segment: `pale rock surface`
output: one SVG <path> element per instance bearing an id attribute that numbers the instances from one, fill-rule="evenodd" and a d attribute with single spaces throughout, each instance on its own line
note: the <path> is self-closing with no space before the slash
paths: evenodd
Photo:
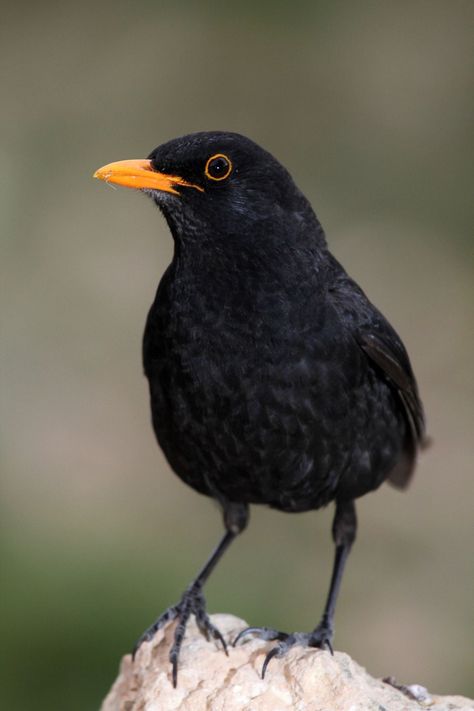
<path id="1" fill-rule="evenodd" d="M 235 648 L 229 647 L 228 658 L 216 643 L 206 641 L 193 622 L 189 623 L 181 652 L 177 690 L 172 687 L 168 655 L 173 636 L 175 622 L 158 632 L 152 641 L 142 645 L 133 664 L 130 655 L 123 656 L 119 675 L 103 704 L 100 711 L 367 711 L 474 711 L 474 701 L 460 696 L 443 696 L 428 695 L 421 702 L 411 699 L 394 687 L 372 677 L 346 654 L 337 652 L 332 657 L 329 652 L 299 647 L 292 648 L 285 657 L 273 659 L 268 668 L 265 679 L 261 679 L 262 663 L 272 643 L 251 639 Z M 230 642 L 247 624 L 231 615 L 213 615 L 212 620 Z"/>

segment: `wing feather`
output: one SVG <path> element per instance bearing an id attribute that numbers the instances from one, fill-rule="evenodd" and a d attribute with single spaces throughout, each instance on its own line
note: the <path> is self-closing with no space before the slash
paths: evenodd
<path id="1" fill-rule="evenodd" d="M 410 480 L 415 466 L 417 450 L 426 446 L 430 442 L 426 436 L 424 411 L 419 395 L 417 385 L 406 351 L 394 332 L 390 329 L 387 333 L 391 340 L 368 332 L 360 332 L 357 336 L 358 343 L 371 361 L 381 370 L 396 389 L 404 409 L 410 432 L 410 436 L 407 448 L 402 458 L 390 475 L 389 480 L 397 487 L 404 488 Z"/>

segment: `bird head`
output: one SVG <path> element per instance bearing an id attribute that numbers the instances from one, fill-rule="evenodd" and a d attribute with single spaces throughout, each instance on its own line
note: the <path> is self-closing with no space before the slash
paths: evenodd
<path id="1" fill-rule="evenodd" d="M 299 231 L 308 233 L 308 228 L 320 227 L 309 203 L 295 185 L 288 171 L 268 152 L 249 139 L 239 134 L 226 132 L 202 132 L 176 138 L 154 149 L 146 159 L 120 161 L 103 166 L 93 176 L 104 181 L 138 189 L 150 195 L 165 215 L 174 237 L 184 242 L 192 240 L 194 236 L 212 236 L 213 241 L 232 236 L 256 238 L 260 233 L 271 234 L 273 240 L 288 224 L 295 239 Z"/>

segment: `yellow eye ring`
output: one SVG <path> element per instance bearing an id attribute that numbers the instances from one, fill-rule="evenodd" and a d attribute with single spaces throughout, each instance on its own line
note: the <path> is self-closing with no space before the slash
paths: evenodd
<path id="1" fill-rule="evenodd" d="M 210 157 L 207 161 L 205 167 L 205 174 L 208 179 L 215 181 L 221 181 L 226 179 L 232 171 L 233 166 L 231 161 L 225 154 L 219 153 Z"/>

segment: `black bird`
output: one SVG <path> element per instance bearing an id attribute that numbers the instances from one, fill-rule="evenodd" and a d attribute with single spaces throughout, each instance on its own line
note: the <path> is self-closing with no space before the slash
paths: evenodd
<path id="1" fill-rule="evenodd" d="M 95 172 L 95 178 L 146 191 L 162 211 L 174 238 L 174 256 L 160 283 L 146 323 L 143 345 L 143 364 L 150 388 L 152 420 L 156 437 L 174 471 L 187 484 L 221 504 L 226 534 L 177 604 L 165 611 L 138 640 L 134 651 L 168 621 L 178 619 L 170 655 L 173 683 L 176 687 L 179 652 L 189 617 L 193 614 L 202 633 L 227 644 L 208 616 L 202 587 L 231 542 L 247 525 L 249 504 L 263 504 L 287 512 L 304 512 L 335 502 L 334 526 L 335 559 L 326 605 L 320 622 L 311 632 L 289 634 L 266 628 L 248 627 L 237 639 L 249 632 L 277 642 L 265 659 L 262 675 L 272 657 L 282 655 L 293 644 L 332 649 L 334 611 L 344 566 L 356 533 L 355 499 L 373 490 L 386 480 L 404 488 L 413 473 L 418 447 L 425 442 L 424 414 L 408 355 L 398 335 L 328 250 L 325 234 L 309 202 L 294 183 L 289 173 L 273 156 L 246 137 L 229 132 L 203 132 L 177 138 L 153 150 L 148 159 L 112 163 Z"/>

